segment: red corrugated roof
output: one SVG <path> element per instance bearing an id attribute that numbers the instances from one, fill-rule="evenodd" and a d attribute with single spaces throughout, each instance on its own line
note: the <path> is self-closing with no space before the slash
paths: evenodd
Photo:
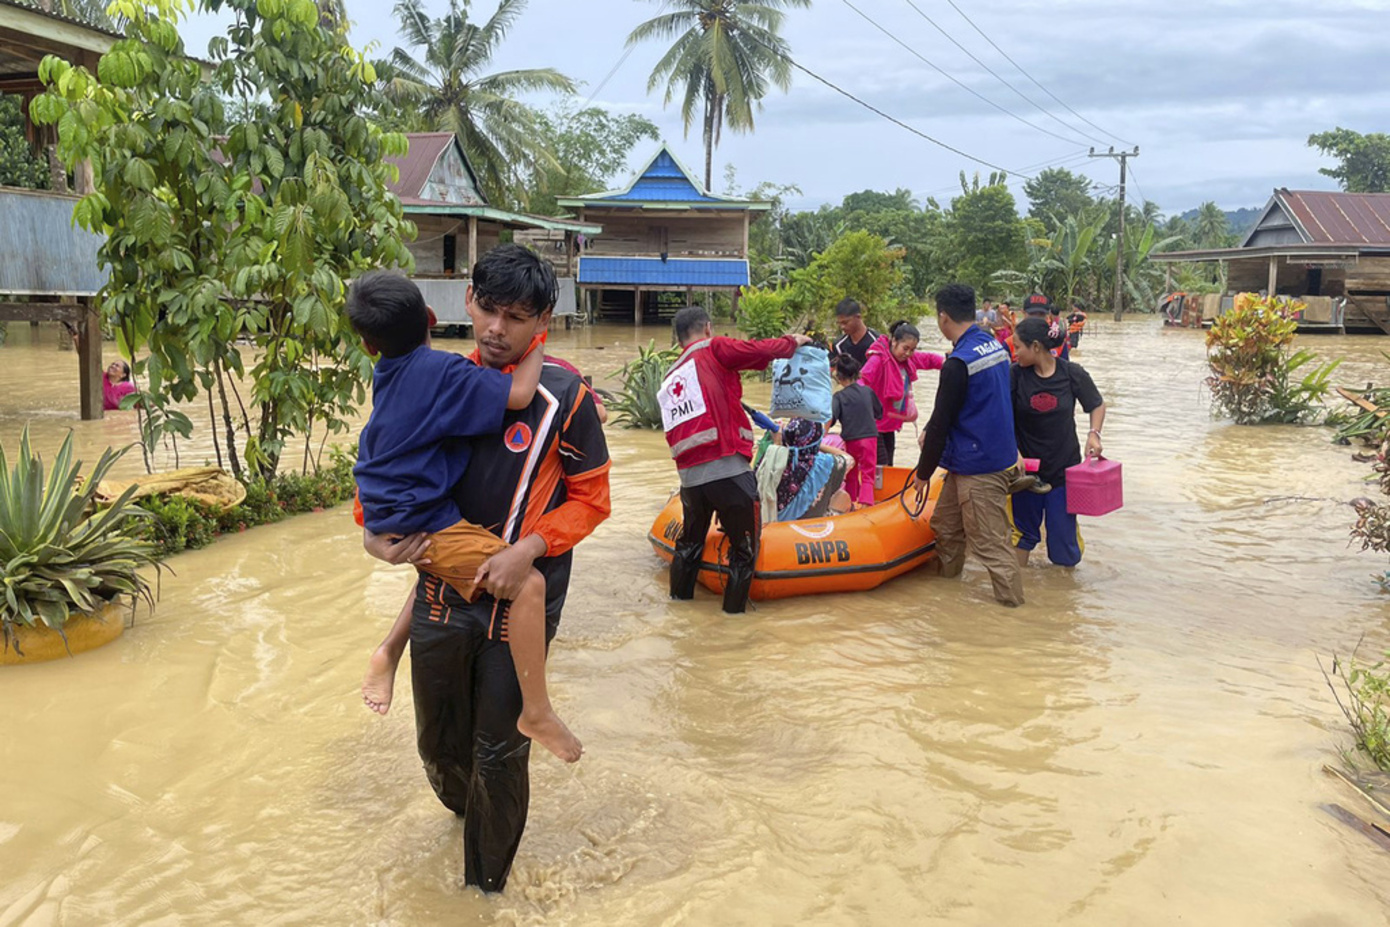
<path id="1" fill-rule="evenodd" d="M 1286 209 L 1301 226 L 1311 243 L 1350 245 L 1390 245 L 1390 193 L 1373 194 L 1315 191 L 1293 191 L 1282 189 L 1277 192 Z"/>
<path id="2" fill-rule="evenodd" d="M 455 136 L 448 132 L 434 133 L 409 133 L 409 151 L 405 157 L 386 159 L 399 168 L 399 180 L 388 188 L 400 198 L 418 198 L 435 165 L 453 142 Z"/>

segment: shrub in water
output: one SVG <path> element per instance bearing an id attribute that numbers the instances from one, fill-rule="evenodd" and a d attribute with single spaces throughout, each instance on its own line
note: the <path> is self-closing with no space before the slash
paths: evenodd
<path id="1" fill-rule="evenodd" d="M 681 352 L 677 347 L 658 350 L 653 340 L 647 347 L 639 348 L 639 356 L 623 366 L 616 374 L 623 384 L 620 392 L 610 407 L 617 415 L 616 421 L 633 428 L 662 429 L 662 420 L 657 394 L 664 377 Z"/>
<path id="2" fill-rule="evenodd" d="M 1320 410 L 1320 403 L 1330 389 L 1330 376 L 1340 361 L 1321 365 L 1298 380 L 1293 373 L 1314 359 L 1312 352 L 1291 349 L 1298 328 L 1294 316 L 1304 304 L 1246 293 L 1236 296 L 1234 308 L 1216 319 L 1207 335 L 1208 358 L 1211 375 L 1205 380 L 1212 393 L 1215 413 L 1232 418 L 1238 424 L 1293 423 L 1309 420 Z"/>

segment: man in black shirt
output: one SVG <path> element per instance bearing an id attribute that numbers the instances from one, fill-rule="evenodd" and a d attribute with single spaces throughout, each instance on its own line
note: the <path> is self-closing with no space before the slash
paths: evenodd
<path id="1" fill-rule="evenodd" d="M 831 352 L 832 358 L 837 355 L 843 355 L 854 358 L 861 369 L 866 363 L 869 349 L 881 335 L 867 326 L 863 320 L 861 306 L 855 299 L 847 298 L 840 301 L 836 307 L 836 320 L 844 336 L 834 343 Z"/>

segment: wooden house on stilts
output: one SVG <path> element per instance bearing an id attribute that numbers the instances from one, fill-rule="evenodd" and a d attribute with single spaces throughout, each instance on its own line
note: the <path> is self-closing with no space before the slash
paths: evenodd
<path id="1" fill-rule="evenodd" d="M 576 212 L 579 223 L 602 225 L 602 234 L 585 236 L 578 254 L 578 282 L 581 300 L 586 300 L 590 318 L 631 319 L 637 324 L 656 317 L 666 303 L 663 294 L 677 294 L 676 302 L 684 306 L 699 293 L 724 292 L 737 304 L 739 288 L 749 284 L 748 245 L 750 224 L 771 204 L 717 195 L 706 190 L 664 144 L 632 181 L 623 189 L 559 199 L 559 206 Z"/>

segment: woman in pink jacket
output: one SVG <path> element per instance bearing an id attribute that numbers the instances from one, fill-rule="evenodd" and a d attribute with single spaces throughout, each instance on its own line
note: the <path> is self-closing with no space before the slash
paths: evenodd
<path id="1" fill-rule="evenodd" d="M 906 320 L 894 323 L 888 336 L 880 336 L 870 348 L 859 382 L 869 387 L 880 399 L 885 414 L 877 421 L 878 439 L 878 476 L 877 485 L 881 485 L 882 468 L 893 464 L 896 435 L 905 422 L 917 420 L 917 410 L 911 394 L 911 385 L 917 378 L 918 371 L 940 369 L 945 361 L 944 355 L 917 350 L 921 332 Z"/>

